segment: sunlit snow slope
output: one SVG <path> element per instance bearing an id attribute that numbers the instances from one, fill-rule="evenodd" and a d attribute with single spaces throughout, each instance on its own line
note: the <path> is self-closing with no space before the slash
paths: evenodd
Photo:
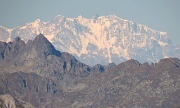
<path id="1" fill-rule="evenodd" d="M 138 24 L 132 21 L 125 20 L 118 17 L 114 15 L 104 16 L 95 16 L 90 19 L 85 18 L 81 16 L 74 18 L 67 18 L 63 16 L 58 15 L 52 20 L 48 22 L 44 22 L 39 19 L 35 20 L 36 21 L 30 23 L 26 23 L 25 25 L 10 29 L 4 27 L 0 27 L 0 40 L 9 42 L 15 38 L 15 37 L 20 36 L 26 43 L 30 39 L 32 39 L 40 33 L 44 34 L 53 45 L 59 50 L 64 52 L 68 52 L 74 55 L 80 61 L 90 65 L 101 64 L 107 64 L 111 62 L 118 63 L 132 58 L 137 60 L 141 62 L 155 62 L 163 58 L 170 57 L 176 57 L 180 58 L 180 46 L 172 45 L 171 41 L 168 37 L 166 32 L 160 32 L 152 29 L 144 25 Z"/>

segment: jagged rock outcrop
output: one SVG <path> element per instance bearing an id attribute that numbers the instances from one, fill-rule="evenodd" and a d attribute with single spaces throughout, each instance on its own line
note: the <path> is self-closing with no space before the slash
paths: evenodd
<path id="1" fill-rule="evenodd" d="M 53 76 L 57 78 L 57 79 L 61 79 L 63 75 L 68 74 L 73 78 L 76 77 L 84 77 L 88 75 L 92 70 L 92 68 L 87 65 L 82 63 L 75 59 L 72 55 L 65 52 L 61 52 L 56 50 L 52 44 L 41 34 L 39 34 L 34 40 L 30 40 L 26 43 L 22 41 L 20 37 L 15 38 L 12 42 L 4 43 L 5 42 L 0 42 L 1 46 L 0 50 L 1 54 L 1 58 L 0 65 L 2 72 L 16 72 L 20 71 L 25 72 L 34 72 L 40 75 L 46 76 Z M 101 72 L 103 71 L 105 70 L 101 70 Z"/>
<path id="2" fill-rule="evenodd" d="M 8 95 L 2 95 L 0 96 L 1 104 L 1 108 L 16 108 L 15 102 L 14 98 L 10 95 L 6 94 Z"/>
<path id="3" fill-rule="evenodd" d="M 29 73 L 17 72 L 15 73 L 10 73 L 12 74 L 6 73 L 1 75 L 0 80 L 0 85 L 5 85 L 5 87 L 3 86 L 1 90 L 0 88 L 1 94 L 10 94 L 14 96 L 23 101 L 19 101 L 23 103 L 26 102 L 33 104 L 31 105 L 35 107 L 37 107 L 35 108 L 41 107 L 47 103 L 50 103 L 56 100 L 59 100 L 63 99 L 64 94 L 63 94 L 65 91 L 63 87 L 61 86 L 64 86 L 63 83 L 59 82 L 56 80 L 52 80 L 52 78 L 43 77 L 38 75 L 34 73 Z M 10 99 L 5 99 L 8 101 L 10 101 Z M 25 104 L 27 105 L 25 106 L 31 106 L 29 105 Z M 12 98 L 13 100 L 14 100 L 14 98 Z"/>
<path id="4" fill-rule="evenodd" d="M 16 99 L 12 96 L 8 94 L 3 94 L 5 95 L 0 95 L 0 108 L 34 108 L 32 105 L 28 103 L 21 100 Z"/>

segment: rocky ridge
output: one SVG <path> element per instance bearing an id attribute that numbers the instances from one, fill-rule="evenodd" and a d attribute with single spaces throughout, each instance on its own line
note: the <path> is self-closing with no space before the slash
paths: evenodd
<path id="1" fill-rule="evenodd" d="M 1 52 L 0 61 L 0 105 L 6 108 L 8 101 L 13 107 L 32 108 L 57 108 L 61 107 L 66 108 L 97 108 L 101 107 L 122 108 L 176 108 L 180 106 L 179 102 L 180 94 L 180 60 L 177 58 L 168 58 L 160 60 L 159 62 L 150 64 L 146 63 L 141 64 L 140 62 L 132 59 L 118 65 L 110 64 L 107 66 L 98 65 L 91 67 L 80 62 L 71 55 L 63 52 L 57 51 L 47 39 L 41 34 L 33 40 L 26 43 L 19 38 L 20 37 L 15 38 L 13 42 L 6 43 L 4 42 L 0 42 L 0 54 Z"/>
<path id="2" fill-rule="evenodd" d="M 0 42 L 1 46 L 0 47 L 0 54 L 1 52 L 0 59 L 0 66 L 2 71 L 5 72 L 12 72 L 10 73 L 21 71 L 29 73 L 34 72 L 40 75 L 45 76 L 53 76 L 58 78 L 56 79 L 61 79 L 61 77 L 65 74 L 70 74 L 72 78 L 77 76 L 80 77 L 84 77 L 88 75 L 91 71 L 95 71 L 95 70 L 99 71 L 98 68 L 101 66 L 103 70 L 100 71 L 105 71 L 104 70 L 105 66 L 99 65 L 93 67 L 89 67 L 88 65 L 82 63 L 75 59 L 72 55 L 65 52 L 61 52 L 56 50 L 52 44 L 41 34 L 39 34 L 34 40 L 30 40 L 26 43 L 19 37 L 15 38 L 12 42 L 5 43 L 7 42 Z"/>

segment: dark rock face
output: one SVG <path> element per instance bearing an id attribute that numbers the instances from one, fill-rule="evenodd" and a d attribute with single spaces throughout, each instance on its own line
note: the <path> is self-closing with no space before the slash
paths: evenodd
<path id="1" fill-rule="evenodd" d="M 4 60 L 8 61 L 13 59 L 21 53 L 25 45 L 25 42 L 23 41 L 18 37 L 16 38 L 15 38 L 13 42 L 6 43 L 4 42 L 0 42 L 1 46 L 0 50 L 1 56 L 0 57 L 3 62 Z"/>
<path id="2" fill-rule="evenodd" d="M 43 36 L 45 35 L 39 34 L 34 40 L 32 44 L 34 44 L 31 46 L 34 46 L 32 47 L 36 49 L 35 50 L 39 52 L 41 56 L 45 56 L 52 55 L 60 56 L 62 54 L 60 52 L 56 50 L 52 44 L 47 40 L 48 39 Z"/>
<path id="3" fill-rule="evenodd" d="M 7 43 L 1 42 L 0 53 L 1 53 L 0 60 L 1 58 L 0 66 L 2 71 L 5 72 L 16 72 L 20 71 L 27 72 L 34 72 L 41 75 L 47 75 L 54 76 L 57 78 L 62 78 L 62 75 L 66 73 L 71 75 L 74 76 L 87 76 L 91 70 L 88 66 L 78 61 L 71 55 L 67 53 L 63 52 L 57 51 L 49 41 L 41 34 L 40 34 L 33 40 L 28 41 L 27 44 L 18 37 L 13 40 L 15 41 Z"/>
<path id="4" fill-rule="evenodd" d="M 132 59 L 117 65 L 112 63 L 107 66 L 105 66 L 98 64 L 93 67 L 84 64 L 78 61 L 70 54 L 63 52 L 57 51 L 47 39 L 41 34 L 33 40 L 24 43 L 20 38 L 16 38 L 13 42 L 6 43 L 0 42 L 0 105 L 1 106 L 6 108 L 3 99 L 1 96 L 8 94 L 13 98 L 10 98 L 16 100 L 11 102 L 17 107 L 18 106 L 24 108 L 61 108 L 97 108 L 99 107 L 106 108 L 110 107 L 115 108 L 176 108 L 180 107 L 180 60 L 176 58 L 169 58 L 160 60 L 158 63 L 153 64 L 143 63 L 144 64 Z"/>
<path id="5" fill-rule="evenodd" d="M 63 88 L 58 81 L 53 80 L 49 78 L 42 77 L 34 73 L 30 73 L 16 72 L 17 73 L 7 74 L 3 74 L 0 78 L 1 84 L 5 84 L 6 87 L 3 87 L 3 89 L 1 89 L 1 94 L 10 94 L 13 96 L 15 96 L 27 102 L 32 103 L 32 105 L 36 107 L 40 107 L 40 105 L 47 103 L 45 102 L 50 102 L 58 99 L 59 98 L 63 98 L 63 92 L 64 92 Z"/>
<path id="6" fill-rule="evenodd" d="M 180 94 L 180 69 L 178 66 L 180 62 L 180 60 L 175 58 L 167 58 L 169 59 L 164 59 L 157 63 L 153 66 L 146 63 L 142 64 L 134 60 L 130 60 L 120 64 L 114 68 L 111 69 L 106 72 L 103 73 L 96 77 L 89 83 L 88 90 L 84 90 L 84 93 L 90 91 L 91 91 L 85 98 L 86 101 L 80 101 L 79 105 L 80 104 L 84 104 L 85 102 L 89 102 L 89 105 L 85 106 L 87 107 L 111 107 L 115 108 L 121 106 L 127 108 L 178 108 L 180 105 L 180 100 L 179 102 Z"/>

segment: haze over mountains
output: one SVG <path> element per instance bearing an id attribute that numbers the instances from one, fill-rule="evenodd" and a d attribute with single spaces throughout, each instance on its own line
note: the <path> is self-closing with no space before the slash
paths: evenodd
<path id="1" fill-rule="evenodd" d="M 178 108 L 180 105 L 180 60 L 177 58 L 168 58 L 160 60 L 159 62 L 150 64 L 146 63 L 141 64 L 140 62 L 132 59 L 122 63 L 116 66 L 115 64 L 110 64 L 107 66 L 98 65 L 91 67 L 78 61 L 70 54 L 56 50 L 52 44 L 41 34 L 40 34 L 33 39 L 35 40 L 30 40 L 26 43 L 17 36 L 12 42 L 0 42 L 0 107 L 5 108 L 9 107 L 14 108 L 100 108 L 170 108 Z"/>
<path id="2" fill-rule="evenodd" d="M 8 42 L 18 36 L 26 42 L 31 39 L 32 39 L 40 33 L 43 33 L 48 39 L 55 47 L 57 49 L 63 52 L 67 52 L 73 54 L 76 58 L 82 62 L 92 66 L 97 64 L 101 64 L 106 65 L 109 63 L 113 62 L 117 64 L 130 59 L 135 59 L 141 62 L 158 62 L 161 58 L 174 57 L 180 58 L 180 45 L 173 45 L 166 32 L 162 32 L 154 30 L 144 25 L 138 24 L 132 21 L 125 20 L 118 17 L 114 15 L 104 16 L 95 16 L 90 19 L 85 18 L 81 16 L 74 18 L 68 18 L 59 15 L 52 20 L 48 22 L 44 22 L 39 19 L 33 22 L 11 29 L 6 28 L 4 27 L 0 27 L 0 40 Z"/>

